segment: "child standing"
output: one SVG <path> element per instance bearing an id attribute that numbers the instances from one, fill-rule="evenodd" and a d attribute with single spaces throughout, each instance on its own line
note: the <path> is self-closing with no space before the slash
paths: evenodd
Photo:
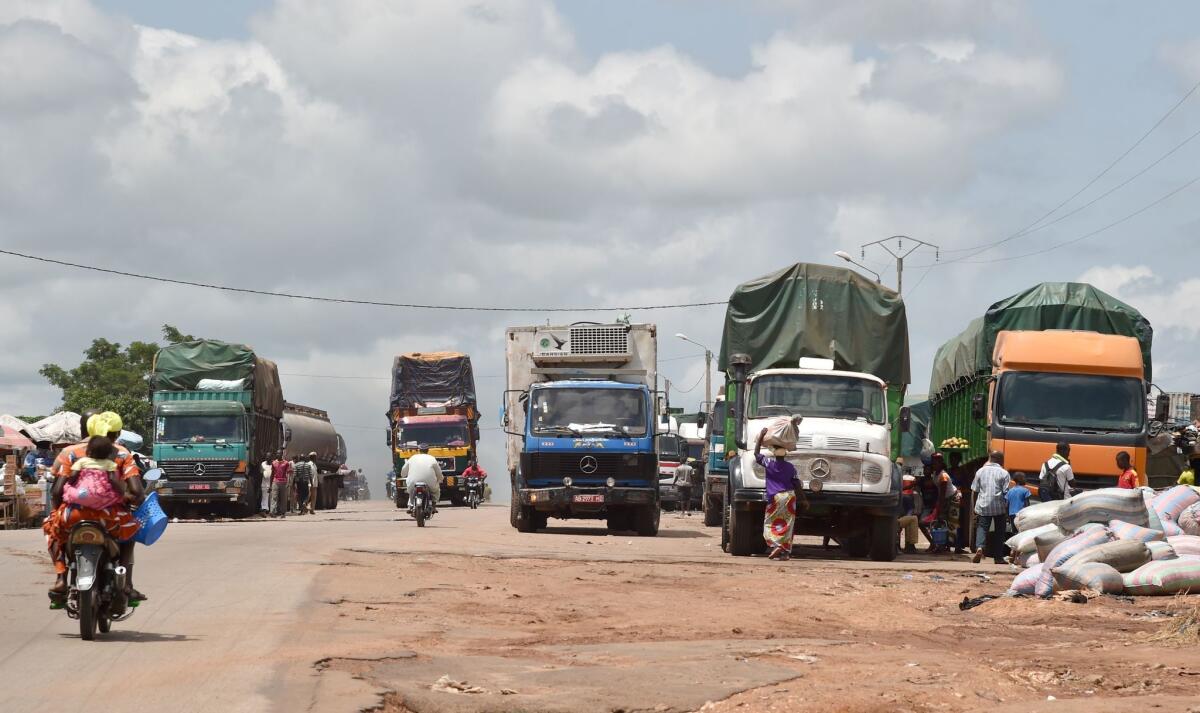
<path id="1" fill-rule="evenodd" d="M 1026 486 L 1026 477 L 1024 473 L 1018 472 L 1013 475 L 1014 485 L 1009 488 L 1005 496 L 1008 503 L 1008 512 L 1009 532 L 1016 532 L 1015 516 L 1027 506 L 1032 493 Z"/>

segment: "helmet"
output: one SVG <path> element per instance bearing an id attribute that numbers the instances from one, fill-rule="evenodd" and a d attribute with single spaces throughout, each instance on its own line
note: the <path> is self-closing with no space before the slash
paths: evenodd
<path id="1" fill-rule="evenodd" d="M 87 431 L 89 436 L 106 436 L 110 433 L 120 432 L 123 428 L 123 423 L 120 415 L 114 412 L 107 411 L 91 416 L 87 422 Z"/>

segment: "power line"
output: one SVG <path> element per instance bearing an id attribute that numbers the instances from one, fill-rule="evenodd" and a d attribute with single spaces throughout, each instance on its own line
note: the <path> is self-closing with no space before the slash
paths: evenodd
<path id="1" fill-rule="evenodd" d="M 695 390 L 700 384 L 704 380 L 704 375 L 700 375 L 702 376 L 693 384 L 693 386 L 687 389 L 676 388 L 675 391 L 686 394 L 691 392 Z"/>
<path id="2" fill-rule="evenodd" d="M 444 305 L 391 302 L 345 298 L 337 298 L 227 286 L 130 272 L 79 264 L 57 259 L 0 249 L 1 254 L 23 259 L 83 270 L 127 277 L 143 280 L 221 291 L 319 302 L 421 310 L 492 312 L 525 312 L 529 313 L 564 312 L 640 311 L 707 307 L 727 304 L 726 300 L 675 304 L 635 306 L 587 307 L 509 307 Z"/>
<path id="3" fill-rule="evenodd" d="M 1004 238 L 993 242 L 965 248 L 947 249 L 941 251 L 946 253 L 973 252 L 969 258 L 1035 231 L 1035 227 L 1064 207 L 1099 181 L 1139 146 L 1188 100 L 1200 87 L 1200 82 L 1197 82 L 1164 114 L 1143 134 L 1130 146 L 1083 186 L 1033 222 Z M 948 260 L 941 264 L 950 264 L 961 260 Z M 1182 146 L 1182 144 L 1166 154 L 1169 155 Z M 1158 164 L 1157 160 L 1151 167 Z"/>
<path id="4" fill-rule="evenodd" d="M 330 379 L 345 380 L 359 380 L 392 381 L 390 376 L 341 375 L 331 374 L 319 374 L 297 373 L 280 372 L 280 376 L 285 376 L 303 378 Z M 702 358 L 690 355 L 685 356 L 675 357 L 657 360 L 661 363 Z M 477 375 L 473 378 L 480 379 L 499 379 L 506 377 L 503 375 Z"/>
<path id="5" fill-rule="evenodd" d="M 964 259 L 957 261 L 969 264 L 986 264 L 1009 261 L 1044 254 L 1095 236 L 1132 219 L 1194 185 L 1200 181 L 1200 176 L 1196 176 L 1184 184 L 1146 205 L 1106 225 L 1072 239 L 1038 250 L 1018 255 L 982 260 L 968 260 Z"/>

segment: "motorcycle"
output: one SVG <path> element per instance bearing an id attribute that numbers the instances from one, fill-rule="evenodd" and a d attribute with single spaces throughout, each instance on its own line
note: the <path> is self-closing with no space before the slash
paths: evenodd
<path id="1" fill-rule="evenodd" d="M 483 486 L 482 479 L 477 476 L 468 476 L 465 478 L 466 496 L 466 503 L 470 509 L 477 509 L 482 499 Z"/>
<path id="2" fill-rule="evenodd" d="M 433 516 L 434 512 L 434 506 L 433 499 L 426 484 L 419 483 L 414 486 L 414 488 L 409 509 L 410 514 L 416 519 L 418 527 L 424 527 L 427 520 Z"/>
<path id="3" fill-rule="evenodd" d="M 64 608 L 69 617 L 78 620 L 81 638 L 86 641 L 94 641 L 97 631 L 108 634 L 113 623 L 128 620 L 139 605 L 127 599 L 127 571 L 120 563 L 120 546 L 98 522 L 84 520 L 73 527 L 67 538 L 68 592 L 61 605 L 52 602 L 52 608 Z M 153 482 L 161 476 L 161 471 L 152 468 L 142 476 L 146 481 Z"/>

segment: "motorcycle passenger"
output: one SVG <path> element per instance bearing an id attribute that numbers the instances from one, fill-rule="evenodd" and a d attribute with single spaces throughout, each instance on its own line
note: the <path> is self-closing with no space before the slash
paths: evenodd
<path id="1" fill-rule="evenodd" d="M 440 488 L 443 477 L 442 471 L 437 460 L 429 454 L 429 446 L 422 443 L 419 447 L 419 453 L 415 454 L 407 460 L 401 471 L 401 477 L 405 482 L 410 501 L 412 502 L 416 484 L 420 483 L 426 486 L 430 494 L 435 512 L 437 511 L 437 504 L 440 499 Z"/>
<path id="2" fill-rule="evenodd" d="M 68 592 L 66 552 L 67 539 L 73 527 L 83 521 L 99 522 L 120 546 L 120 561 L 127 571 L 127 594 L 130 601 L 144 601 L 147 597 L 133 587 L 133 536 L 141 526 L 130 510 L 145 499 L 139 471 L 129 451 L 115 442 L 114 434 L 118 435 L 123 426 L 120 416 L 112 412 L 97 413 L 94 408 L 81 414 L 81 432 L 92 437 L 63 450 L 56 459 L 52 471 L 55 478 L 51 493 L 53 510 L 43 523 L 43 529 L 47 537 L 48 548 L 56 573 L 55 585 L 49 590 L 52 599 L 59 599 Z M 82 477 L 82 467 L 75 469 L 76 463 L 101 462 L 103 471 L 108 468 L 104 461 L 111 461 L 114 477 L 119 483 L 117 500 L 107 507 L 90 507 L 79 502 L 78 488 L 67 485 L 77 485 Z M 98 437 L 108 441 L 106 445 Z"/>

